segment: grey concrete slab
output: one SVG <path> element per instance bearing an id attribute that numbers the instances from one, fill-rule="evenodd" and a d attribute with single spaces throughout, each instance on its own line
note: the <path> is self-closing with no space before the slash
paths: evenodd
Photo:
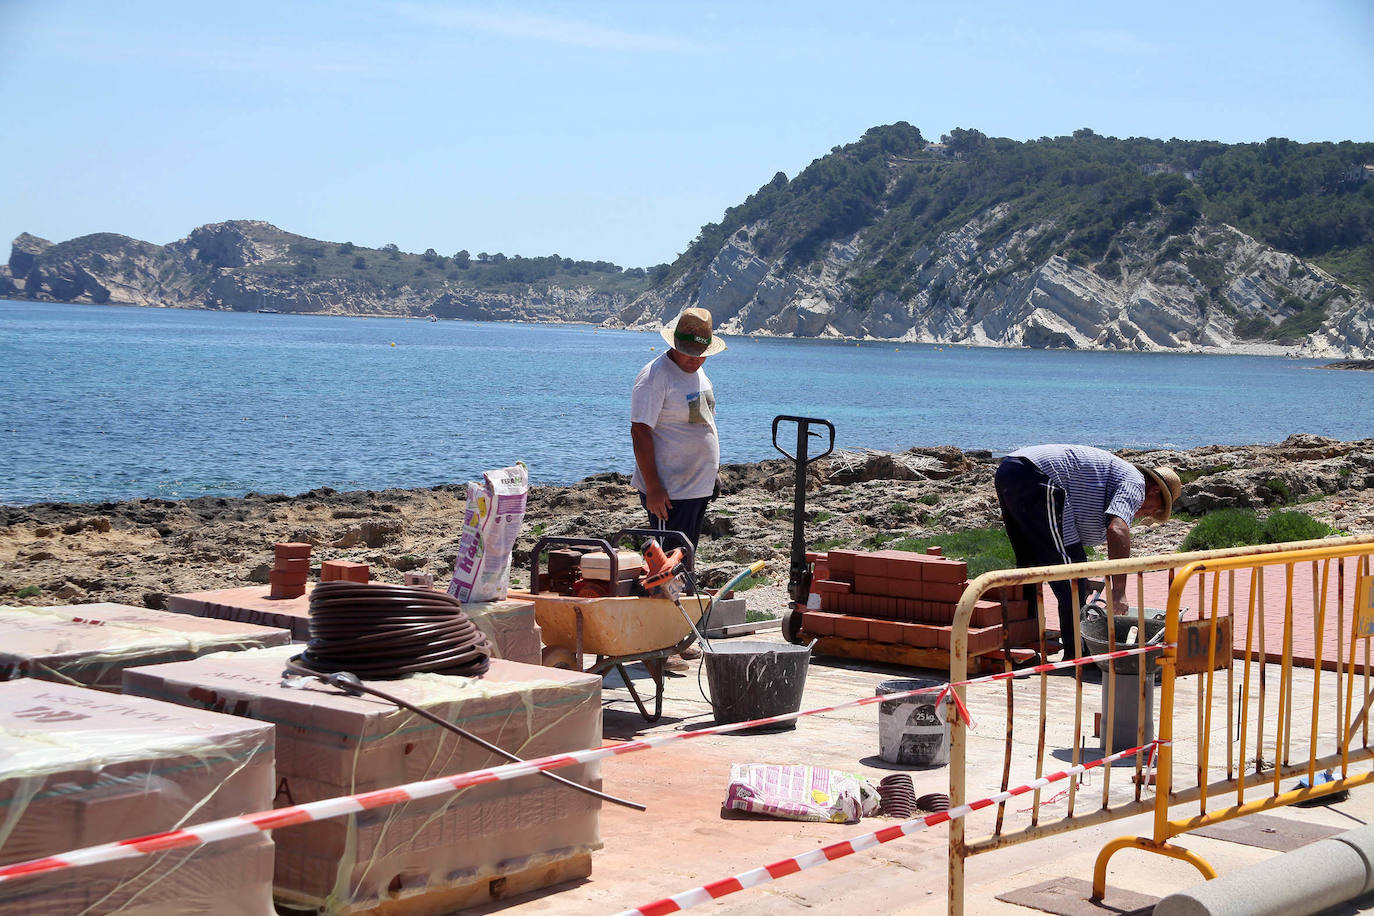
<path id="1" fill-rule="evenodd" d="M 1091 899 L 1092 889 L 1091 882 L 1074 878 L 1061 877 L 997 895 L 997 900 L 1062 916 L 1150 916 L 1158 898 L 1108 885 L 1105 897 L 1101 900 Z"/>
<path id="2" fill-rule="evenodd" d="M 1257 814 L 1211 825 L 1191 831 L 1187 836 L 1199 836 L 1268 849 L 1280 852 L 1288 852 L 1302 847 L 1312 842 L 1342 833 L 1343 829 L 1262 814 Z"/>

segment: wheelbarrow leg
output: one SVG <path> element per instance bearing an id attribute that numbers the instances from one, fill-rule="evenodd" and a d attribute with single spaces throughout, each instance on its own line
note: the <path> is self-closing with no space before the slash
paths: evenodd
<path id="1" fill-rule="evenodd" d="M 625 686 L 630 693 L 642 717 L 650 724 L 660 719 L 663 693 L 662 670 L 662 660 L 657 661 L 657 672 L 655 672 L 655 662 L 645 659 L 644 663 L 654 677 L 657 688 L 656 705 L 654 715 L 649 714 L 632 681 L 623 663 L 617 663 L 615 667 L 619 673 Z"/>

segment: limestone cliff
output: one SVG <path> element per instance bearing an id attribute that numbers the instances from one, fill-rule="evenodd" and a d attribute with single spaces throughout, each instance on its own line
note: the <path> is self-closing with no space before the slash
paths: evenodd
<path id="1" fill-rule="evenodd" d="M 1170 247 L 1152 244 L 1161 227 L 1148 221 L 1118 236 L 1120 255 L 1106 265 L 1078 265 L 1057 254 L 1026 268 L 1019 253 L 1052 227 L 1030 224 L 992 245 L 980 240 L 1004 216 L 1003 208 L 991 208 L 913 256 L 920 266 L 909 278 L 910 296 L 881 292 L 865 303 L 856 302 L 849 280 L 865 265 L 864 231 L 833 242 L 805 269 L 759 255 L 750 241 L 763 228 L 753 224 L 735 232 L 700 275 L 684 274 L 669 286 L 643 294 L 611 322 L 628 328 L 657 328 L 689 304 L 709 308 L 723 334 L 871 339 L 990 346 L 1154 351 L 1264 349 L 1236 331 L 1245 322 L 1278 325 L 1301 310 L 1301 303 L 1323 301 L 1327 318 L 1314 330 L 1272 345 L 1302 355 L 1353 357 L 1374 355 L 1374 303 L 1305 260 L 1269 247 L 1227 225 L 1202 220 Z"/>

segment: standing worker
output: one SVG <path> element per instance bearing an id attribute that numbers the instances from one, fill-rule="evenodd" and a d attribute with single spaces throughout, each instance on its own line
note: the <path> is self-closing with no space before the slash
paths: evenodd
<path id="1" fill-rule="evenodd" d="M 726 343 L 712 333 L 711 314 L 703 308 L 689 308 L 660 333 L 671 348 L 641 369 L 633 385 L 631 404 L 631 433 L 635 462 L 632 481 L 649 516 L 649 528 L 681 531 L 696 549 L 707 503 L 714 493 L 719 465 L 719 445 L 715 421 L 715 398 L 712 385 L 702 368 L 706 358 L 726 350 Z"/>
<path id="2" fill-rule="evenodd" d="M 714 496 L 719 466 L 719 445 L 715 421 L 715 398 L 712 385 L 702 368 L 706 358 L 726 350 L 724 340 L 713 335 L 710 311 L 692 307 L 682 312 L 672 326 L 663 328 L 661 334 L 671 348 L 642 368 L 634 383 L 631 401 L 631 438 L 636 462 L 631 484 L 638 490 L 640 501 L 648 513 L 648 528 L 680 531 L 696 550 L 708 501 Z M 694 644 L 683 651 L 682 658 L 670 657 L 666 662 L 667 670 L 682 671 L 690 667 L 684 659 L 700 657 L 701 649 Z"/>
<path id="3" fill-rule="evenodd" d="M 1027 447 L 1013 452 L 1001 461 L 994 479 L 1003 519 L 1019 567 L 1054 565 L 1086 562 L 1086 548 L 1106 544 L 1109 560 L 1131 556 L 1130 522 L 1146 516 L 1158 523 L 1166 522 L 1181 491 L 1181 482 L 1172 468 L 1132 464 L 1102 449 L 1080 445 L 1051 444 Z M 1082 654 L 1071 643 L 1076 613 L 1069 580 L 1050 582 L 1058 607 L 1064 661 Z M 1111 605 L 1114 614 L 1127 613 L 1126 575 L 1112 576 Z M 1087 580 L 1078 580 L 1079 602 L 1086 601 Z"/>

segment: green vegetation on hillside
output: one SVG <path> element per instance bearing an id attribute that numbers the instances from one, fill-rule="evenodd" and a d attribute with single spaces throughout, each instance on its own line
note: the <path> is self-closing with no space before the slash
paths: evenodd
<path id="1" fill-rule="evenodd" d="M 312 278 L 341 277 L 366 280 L 393 293 L 404 286 L 419 291 L 450 285 L 487 290 L 500 290 L 516 286 L 540 285 L 565 287 L 592 286 L 602 291 L 634 293 L 648 286 L 651 274 L 643 268 L 624 269 L 610 262 L 575 260 L 554 255 L 529 258 L 482 252 L 474 257 L 464 249 L 452 255 L 441 255 L 431 248 L 420 254 L 404 252 L 392 243 L 380 249 L 363 248 L 346 241 L 339 244 L 296 237 L 283 256 L 253 267 L 256 272 L 283 277 Z"/>
<path id="2" fill-rule="evenodd" d="M 1118 238 L 1127 226 L 1151 223 L 1158 262 L 1188 257 L 1187 265 L 1215 298 L 1228 277 L 1221 261 L 1196 254 L 1183 238 L 1203 216 L 1227 222 L 1277 248 L 1310 259 L 1352 285 L 1374 293 L 1374 178 L 1363 165 L 1374 164 L 1374 143 L 1300 143 L 1279 139 L 1252 144 L 1105 137 L 1083 128 L 1070 136 L 1018 142 L 958 128 L 942 139 L 944 150 L 929 150 L 918 128 L 902 122 L 868 130 L 858 142 L 834 149 L 789 181 L 781 172 L 718 222 L 706 225 L 666 277 L 701 271 L 732 236 L 749 241 L 762 258 L 782 257 L 790 267 L 813 262 L 826 243 L 861 231 L 862 255 L 849 279 L 855 302 L 861 306 L 883 291 L 907 297 L 915 292 L 907 286 L 938 237 L 999 205 L 999 217 L 979 239 L 986 246 L 1017 238 L 1008 272 L 1034 268 L 1056 253 L 1112 279 L 1120 274 Z M 1252 335 L 1278 338 L 1302 335 L 1320 324 L 1326 304 L 1297 301 L 1283 325 L 1247 328 Z M 1030 227 L 1049 227 L 1032 237 L 1023 233 Z M 752 239 L 744 227 L 758 227 Z"/>

